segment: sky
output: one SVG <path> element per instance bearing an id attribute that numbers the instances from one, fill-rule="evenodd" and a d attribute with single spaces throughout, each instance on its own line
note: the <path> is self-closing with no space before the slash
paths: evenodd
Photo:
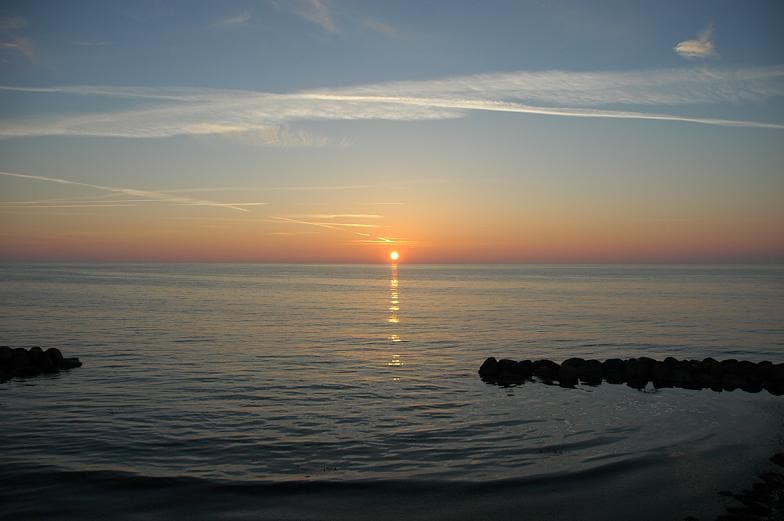
<path id="1" fill-rule="evenodd" d="M 782 263 L 784 252 L 784 3 L 776 1 L 653 2 L 260 0 L 253 2 L 112 2 L 0 2 L 0 261 L 266 262 L 385 262 L 393 249 L 411 263 Z"/>

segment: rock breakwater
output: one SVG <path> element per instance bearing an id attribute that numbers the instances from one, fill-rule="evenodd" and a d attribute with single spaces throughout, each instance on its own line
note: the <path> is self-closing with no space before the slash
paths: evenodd
<path id="1" fill-rule="evenodd" d="M 718 361 L 712 358 L 700 360 L 678 360 L 670 356 L 661 361 L 646 357 L 624 359 L 616 358 L 601 361 L 592 359 L 570 358 L 560 364 L 551 360 L 529 360 L 517 361 L 490 357 L 485 360 L 479 369 L 479 374 L 485 382 L 503 385 L 521 384 L 527 381 L 539 381 L 564 387 L 573 387 L 579 383 L 597 385 L 603 382 L 614 384 L 625 384 L 633 388 L 642 389 L 650 383 L 656 388 L 675 387 L 689 389 L 710 389 L 714 391 L 732 391 L 738 389 L 749 392 L 759 392 L 764 389 L 775 395 L 784 395 L 784 363 L 739 361 L 735 359 Z"/>
<path id="2" fill-rule="evenodd" d="M 14 377 L 33 377 L 42 374 L 49 374 L 81 366 L 82 364 L 78 358 L 65 358 L 57 347 L 44 350 L 40 347 L 22 348 L 11 348 L 7 346 L 0 346 L 0 383 Z"/>

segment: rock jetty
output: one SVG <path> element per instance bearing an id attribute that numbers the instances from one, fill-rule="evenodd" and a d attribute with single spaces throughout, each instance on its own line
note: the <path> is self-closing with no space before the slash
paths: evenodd
<path id="1" fill-rule="evenodd" d="M 703 360 L 678 360 L 672 357 L 659 361 L 646 357 L 623 359 L 615 358 L 602 361 L 590 359 L 570 358 L 559 364 L 551 360 L 519 361 L 490 357 L 485 360 L 479 369 L 479 374 L 485 382 L 501 385 L 521 384 L 527 381 L 535 380 L 564 387 L 573 387 L 578 383 L 597 385 L 604 381 L 614 384 L 625 384 L 633 388 L 642 389 L 650 382 L 656 388 L 675 387 L 689 389 L 710 389 L 716 391 L 732 391 L 737 389 L 756 393 L 764 389 L 775 395 L 784 395 L 784 363 L 774 364 L 768 361 L 754 362 L 731 359 L 720 361 L 708 357 Z"/>
<path id="2" fill-rule="evenodd" d="M 78 358 L 64 358 L 59 349 L 51 348 L 43 350 L 39 347 L 23 348 L 11 348 L 7 346 L 0 346 L 0 382 L 5 381 L 13 377 L 33 377 L 42 374 L 56 373 L 61 370 L 74 368 L 82 365 Z"/>

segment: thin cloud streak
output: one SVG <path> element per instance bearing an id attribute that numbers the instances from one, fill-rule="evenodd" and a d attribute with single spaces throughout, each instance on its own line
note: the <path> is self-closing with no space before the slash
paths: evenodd
<path id="1" fill-rule="evenodd" d="M 247 136 L 269 145 L 320 146 L 326 142 L 287 128 L 290 123 L 324 120 L 371 120 L 408 121 L 461 118 L 474 111 L 484 111 L 566 117 L 668 121 L 709 125 L 777 129 L 784 128 L 780 123 L 725 119 L 622 109 L 617 106 L 671 106 L 759 103 L 774 97 L 784 96 L 784 66 L 740 69 L 677 69 L 646 71 L 584 73 L 556 71 L 498 73 L 413 82 L 393 82 L 339 89 L 306 91 L 284 94 L 214 89 L 71 86 L 67 87 L 30 87 L 0 86 L 0 90 L 36 93 L 58 93 L 161 101 L 162 106 L 46 119 L 34 118 L 0 121 L 0 138 L 29 137 L 53 135 L 140 138 L 162 138 L 183 135 L 210 135 Z"/>
<path id="2" fill-rule="evenodd" d="M 211 188 L 207 187 L 203 188 L 184 188 L 165 190 L 159 191 L 162 193 L 192 193 L 205 192 L 228 191 L 304 191 L 351 190 L 376 188 L 380 185 L 331 185 L 321 186 L 315 185 L 313 186 L 282 186 L 278 187 L 248 186 L 216 187 Z"/>
<path id="3" fill-rule="evenodd" d="M 5 172 L 0 172 L 0 175 L 10 177 L 61 184 L 85 187 L 135 197 L 145 197 L 159 201 L 182 205 L 204 206 L 222 208 L 243 212 L 247 212 L 250 210 L 234 205 L 230 204 L 184 197 L 171 196 L 160 192 L 119 187 L 112 187 L 68 180 L 34 175 Z"/>
<path id="4" fill-rule="evenodd" d="M 329 220 L 334 219 L 380 219 L 384 216 L 376 214 L 289 214 L 285 217 L 299 219 L 325 219 Z"/>
<path id="5" fill-rule="evenodd" d="M 309 221 L 298 219 L 294 219 L 281 216 L 271 216 L 272 222 L 285 222 L 295 224 L 307 225 L 334 230 L 340 230 L 344 228 L 377 228 L 380 226 L 373 224 L 351 223 L 343 223 L 325 222 Z"/>
<path id="6" fill-rule="evenodd" d="M 30 205 L 0 205 L 0 208 L 7 210 L 16 209 L 30 209 L 53 208 L 103 208 L 126 207 L 147 207 L 150 205 L 140 204 L 135 204 L 131 203 L 125 204 L 121 203 L 115 204 L 105 203 L 107 204 L 52 204 Z"/>
<path id="7" fill-rule="evenodd" d="M 33 40 L 26 36 L 19 33 L 27 28 L 27 20 L 23 17 L 0 17 L 0 53 L 5 50 L 20 54 L 32 62 L 35 52 Z"/>
<path id="8" fill-rule="evenodd" d="M 144 206 L 151 206 L 138 203 L 162 203 L 167 204 L 171 202 L 158 199 L 142 199 L 116 200 L 112 203 L 105 200 L 92 201 L 79 199 L 71 201 L 66 200 L 10 201 L 6 201 L 0 202 L 0 207 L 43 207 L 54 204 L 65 205 L 69 207 L 86 206 L 117 206 L 121 205 Z M 234 206 L 265 206 L 270 203 L 265 202 L 231 202 L 227 203 L 220 203 Z M 203 206 L 202 202 L 178 202 L 172 203 L 180 206 Z"/>
<path id="9" fill-rule="evenodd" d="M 325 31 L 334 34 L 339 34 L 340 31 L 335 21 L 334 15 L 331 7 L 326 0 L 289 0 L 289 5 L 292 13 L 306 20 L 319 26 Z"/>
<path id="10" fill-rule="evenodd" d="M 228 15 L 222 18 L 217 20 L 211 24 L 214 27 L 222 27 L 241 26 L 247 24 L 251 20 L 252 16 L 250 11 L 244 11 L 232 15 Z"/>
<path id="11" fill-rule="evenodd" d="M 109 46 L 113 45 L 113 42 L 107 41 L 76 41 L 72 44 L 81 47 L 102 47 Z"/>

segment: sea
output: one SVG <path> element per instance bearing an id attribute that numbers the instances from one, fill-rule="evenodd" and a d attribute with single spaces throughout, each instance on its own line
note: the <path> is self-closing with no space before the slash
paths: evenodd
<path id="1" fill-rule="evenodd" d="M 784 266 L 511 265 L 369 265 L 0 263 L 0 346 L 56 348 L 83 361 L 82 368 L 0 383 L 0 520 L 66 519 L 389 520 L 650 520 L 713 519 L 730 501 L 719 491 L 747 489 L 784 443 L 784 398 L 767 393 L 719 392 L 603 384 L 569 389 L 537 382 L 503 387 L 483 382 L 476 372 L 486 357 L 529 359 L 663 357 L 784 361 Z"/>

